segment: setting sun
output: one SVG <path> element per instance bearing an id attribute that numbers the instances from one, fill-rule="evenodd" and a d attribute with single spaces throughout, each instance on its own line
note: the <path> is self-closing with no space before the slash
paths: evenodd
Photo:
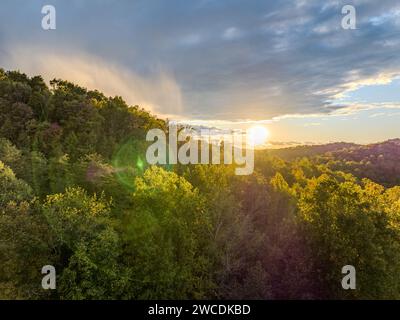
<path id="1" fill-rule="evenodd" d="M 248 143 L 251 145 L 255 146 L 255 147 L 264 145 L 266 143 L 269 136 L 269 132 L 267 128 L 263 126 L 257 126 L 250 127 L 247 132 L 248 138 Z"/>

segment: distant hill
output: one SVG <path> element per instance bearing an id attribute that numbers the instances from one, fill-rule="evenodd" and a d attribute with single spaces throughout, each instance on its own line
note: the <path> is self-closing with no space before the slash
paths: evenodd
<path id="1" fill-rule="evenodd" d="M 390 186 L 395 185 L 400 183 L 400 139 L 393 139 L 381 143 L 377 143 L 364 146 L 360 146 L 329 152 L 318 158 L 318 162 L 329 163 L 329 166 L 333 169 L 352 173 L 358 177 L 366 177 L 374 181 Z"/>
<path id="2" fill-rule="evenodd" d="M 361 162 L 379 160 L 388 160 L 390 159 L 399 161 L 400 157 L 400 139 L 392 139 L 384 142 L 358 146 L 353 146 L 353 147 L 334 150 L 331 151 L 331 155 L 335 158 L 348 161 L 354 161 Z"/>
<path id="3" fill-rule="evenodd" d="M 284 160 L 289 161 L 293 160 L 297 158 L 307 157 L 311 157 L 324 154 L 328 152 L 332 152 L 350 148 L 355 147 L 359 147 L 359 145 L 352 143 L 339 142 L 337 143 L 332 143 L 320 145 L 305 145 L 293 147 L 279 149 L 269 150 L 265 151 L 272 155 L 280 157 Z"/>
<path id="4" fill-rule="evenodd" d="M 303 146 L 274 150 L 269 150 L 265 151 L 286 161 L 293 161 L 300 158 L 307 157 L 314 163 L 319 164 L 326 164 L 333 170 L 339 170 L 345 172 L 351 173 L 360 178 L 367 178 L 387 186 L 392 186 L 400 183 L 400 139 L 392 139 L 383 142 L 366 145 L 361 145 L 350 143 L 334 143 L 323 145 Z"/>

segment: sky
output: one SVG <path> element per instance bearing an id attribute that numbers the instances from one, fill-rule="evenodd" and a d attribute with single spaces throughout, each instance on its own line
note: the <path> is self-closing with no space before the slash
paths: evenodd
<path id="1" fill-rule="evenodd" d="M 230 129 L 246 128 L 257 124 L 269 127 L 271 143 L 322 143 L 336 141 L 368 143 L 400 137 L 400 0 L 349 0 L 343 1 L 297 0 L 145 0 L 141 1 L 127 0 L 68 0 L 2 0 L 0 6 L 0 67 L 9 70 L 17 69 L 30 75 L 42 74 L 47 81 L 56 78 L 69 80 L 91 89 L 98 89 L 109 95 L 120 95 L 131 105 L 139 104 L 158 116 L 191 124 Z M 51 4 L 56 8 L 56 30 L 42 30 L 42 6 Z M 343 5 L 353 5 L 356 10 L 356 29 L 342 29 Z"/>

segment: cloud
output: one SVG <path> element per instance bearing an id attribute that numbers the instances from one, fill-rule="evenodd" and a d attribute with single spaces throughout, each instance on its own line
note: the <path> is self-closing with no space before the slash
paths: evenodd
<path id="1" fill-rule="evenodd" d="M 307 123 L 303 125 L 306 127 L 315 126 L 319 126 L 322 124 L 320 123 L 315 122 L 311 123 Z"/>
<path id="2" fill-rule="evenodd" d="M 400 102 L 395 102 L 373 103 L 368 103 L 348 102 L 350 103 L 345 103 L 345 105 L 332 112 L 331 116 L 345 116 L 352 115 L 361 111 L 379 109 L 400 109 Z"/>
<path id="3" fill-rule="evenodd" d="M 387 114 L 382 112 L 380 113 L 375 113 L 369 116 L 369 118 L 371 118 L 380 117 L 385 115 Z"/>
<path id="4" fill-rule="evenodd" d="M 41 74 L 48 81 L 55 78 L 59 78 L 77 83 L 82 86 L 91 89 L 97 89 L 109 96 L 121 95 L 130 105 L 139 105 L 161 116 L 178 117 L 183 111 L 181 92 L 180 88 L 172 76 L 162 70 L 150 77 L 144 77 L 118 65 L 105 61 L 97 56 L 75 51 L 71 52 L 27 45 L 8 46 L 7 54 L 0 59 L 0 64 L 8 69 L 18 69 L 31 75 Z"/>
<path id="5" fill-rule="evenodd" d="M 241 33 L 238 29 L 234 27 L 229 27 L 231 28 L 227 28 L 223 33 L 222 37 L 226 40 L 232 40 L 239 37 L 241 34 Z"/>
<path id="6" fill-rule="evenodd" d="M 120 94 L 132 104 L 139 104 L 157 113 L 180 119 L 216 120 L 238 122 L 243 120 L 282 119 L 286 117 L 308 117 L 328 115 L 344 115 L 381 106 L 367 102 L 345 102 L 346 95 L 358 88 L 375 84 L 387 84 L 400 74 L 400 42 L 397 37 L 400 32 L 399 14 L 400 4 L 397 0 L 353 0 L 357 13 L 357 30 L 342 30 L 341 25 L 341 8 L 346 1 L 303 1 L 289 0 L 269 1 L 261 0 L 181 1 L 177 0 L 129 1 L 69 2 L 54 0 L 58 15 L 57 30 L 46 34 L 40 27 L 40 1 L 32 0 L 27 6 L 21 7 L 14 1 L 4 0 L 0 14 L 0 62 L 3 67 L 10 67 L 51 77 L 65 78 L 89 87 L 95 87 L 109 94 Z"/>
<path id="7" fill-rule="evenodd" d="M 189 35 L 183 36 L 178 42 L 183 45 L 190 46 L 198 44 L 202 41 L 202 37 L 198 34 L 191 34 Z"/>

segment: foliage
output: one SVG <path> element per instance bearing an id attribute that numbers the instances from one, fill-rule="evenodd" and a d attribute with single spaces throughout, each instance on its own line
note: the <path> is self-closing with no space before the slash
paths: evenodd
<path id="1" fill-rule="evenodd" d="M 100 92 L 86 89 L 64 80 L 53 79 L 48 87 L 40 76 L 30 77 L 20 72 L 0 70 L 0 299 L 203 299 L 208 298 L 231 299 L 400 299 L 400 166 L 399 139 L 367 146 L 340 143 L 317 146 L 304 146 L 273 151 L 257 151 L 254 175 L 236 176 L 232 165 L 149 166 L 145 161 L 147 129 L 158 128 L 167 131 L 166 122 L 153 116 L 138 106 L 128 106 L 121 97 L 107 97 Z M 57 290 L 41 289 L 41 267 L 52 264 L 57 270 Z M 342 266 L 354 265 L 357 271 L 357 290 L 342 290 Z"/>

